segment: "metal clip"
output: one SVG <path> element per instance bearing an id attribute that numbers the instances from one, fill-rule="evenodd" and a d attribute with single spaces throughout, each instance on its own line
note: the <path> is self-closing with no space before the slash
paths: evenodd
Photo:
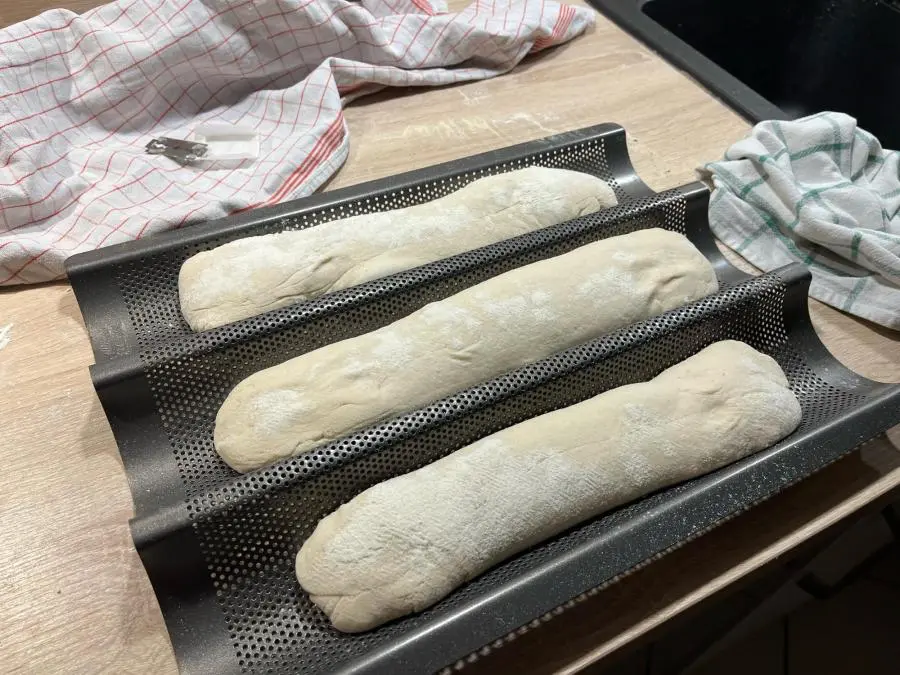
<path id="1" fill-rule="evenodd" d="M 148 154 L 161 154 L 180 163 L 192 163 L 205 155 L 208 149 L 208 145 L 200 142 L 164 137 L 153 139 L 144 147 Z"/>

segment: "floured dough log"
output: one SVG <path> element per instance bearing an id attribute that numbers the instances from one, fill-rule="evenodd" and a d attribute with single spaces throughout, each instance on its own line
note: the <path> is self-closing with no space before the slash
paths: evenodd
<path id="1" fill-rule="evenodd" d="M 568 253 L 503 273 L 367 334 L 334 343 L 256 373 L 239 383 L 226 398 L 216 418 L 214 445 L 224 460 L 237 471 L 247 471 L 306 451 L 387 418 L 411 411 L 441 398 L 626 325 L 640 321 L 717 291 L 713 267 L 683 235 L 656 228 L 594 242 Z"/>
<path id="2" fill-rule="evenodd" d="M 354 216 L 302 230 L 239 239 L 185 260 L 179 275 L 179 295 L 183 316 L 194 331 L 206 330 L 418 266 L 562 222 L 617 204 L 613 190 L 601 179 L 581 172 L 539 167 L 532 167 L 482 178 L 442 198 L 404 209 Z"/>
<path id="3" fill-rule="evenodd" d="M 774 444 L 799 425 L 801 408 L 777 362 L 738 341 L 717 342 L 648 382 L 620 387 L 575 405 L 546 414 L 498 432 L 418 470 L 371 487 L 321 520 L 296 557 L 296 575 L 301 585 L 341 631 L 363 631 L 400 616 L 426 608 L 497 563 L 580 522 L 650 492 L 714 470 Z"/>

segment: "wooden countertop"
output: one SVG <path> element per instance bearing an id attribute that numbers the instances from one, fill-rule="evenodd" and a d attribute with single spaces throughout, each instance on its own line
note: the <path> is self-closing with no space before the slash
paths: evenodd
<path id="1" fill-rule="evenodd" d="M 85 330 L 70 287 L 59 283 L 0 291 L 0 327 L 10 324 L 9 343 L 0 352 L 0 586 L 0 663 L 4 672 L 175 673 L 175 661 L 154 595 L 131 541 L 127 524 L 133 508 L 116 447 L 86 370 L 93 361 Z M 437 89 L 383 93 L 354 103 L 346 110 L 351 140 L 350 157 L 329 188 L 347 185 L 605 121 L 619 122 L 628 130 L 630 151 L 639 174 L 657 190 L 694 180 L 694 167 L 720 156 L 726 147 L 746 133 L 750 125 L 696 84 L 600 16 L 594 31 L 570 44 L 531 58 L 509 75 L 488 81 Z M 900 485 L 900 433 L 881 440 L 643 569 L 481 660 L 472 672 L 573 672 L 607 655 Z M 817 330 L 830 350 L 852 369 L 878 380 L 900 382 L 900 342 L 896 335 L 812 301 L 811 308 Z M 0 25 L 10 24 L 56 5 L 48 0 L 0 0 Z M 62 3 L 79 12 L 98 3 L 89 0 Z"/>

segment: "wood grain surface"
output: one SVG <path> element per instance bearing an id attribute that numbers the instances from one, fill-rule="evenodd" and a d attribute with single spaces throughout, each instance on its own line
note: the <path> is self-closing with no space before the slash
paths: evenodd
<path id="1" fill-rule="evenodd" d="M 175 673 L 176 666 L 156 600 L 131 541 L 127 523 L 132 514 L 130 495 L 114 441 L 86 370 L 92 361 L 86 333 L 70 287 L 60 283 L 0 291 L 0 327 L 10 325 L 9 342 L 0 354 L 0 671 L 30 673 Z M 653 188 L 662 189 L 694 180 L 694 167 L 720 156 L 725 147 L 745 134 L 749 125 L 685 76 L 600 16 L 595 31 L 567 45 L 531 58 L 512 73 L 494 80 L 438 89 L 382 93 L 353 103 L 346 112 L 351 142 L 350 158 L 328 188 L 343 186 L 601 122 L 614 121 L 626 127 L 635 167 Z M 531 631 L 472 666 L 473 672 L 573 672 L 600 659 L 810 537 L 814 533 L 900 485 L 900 455 L 896 438 L 877 442 L 775 498 L 572 608 L 539 630 Z M 849 367 L 876 380 L 900 382 L 900 342 L 897 335 L 812 301 L 813 322 L 829 349 Z M 0 26 L 22 20 L 54 5 L 44 0 L 0 1 Z M 97 2 L 64 2 L 72 10 L 83 11 Z"/>

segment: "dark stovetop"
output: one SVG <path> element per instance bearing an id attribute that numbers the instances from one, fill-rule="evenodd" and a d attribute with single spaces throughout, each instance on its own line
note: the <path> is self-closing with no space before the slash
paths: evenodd
<path id="1" fill-rule="evenodd" d="M 790 119 L 825 110 L 843 111 L 857 118 L 860 126 L 877 135 L 885 147 L 900 148 L 900 128 L 896 114 L 900 97 L 895 83 L 900 82 L 900 0 L 755 0 L 751 3 L 716 0 L 588 0 L 591 4 L 701 82 L 731 106 L 754 122 L 764 119 Z"/>

